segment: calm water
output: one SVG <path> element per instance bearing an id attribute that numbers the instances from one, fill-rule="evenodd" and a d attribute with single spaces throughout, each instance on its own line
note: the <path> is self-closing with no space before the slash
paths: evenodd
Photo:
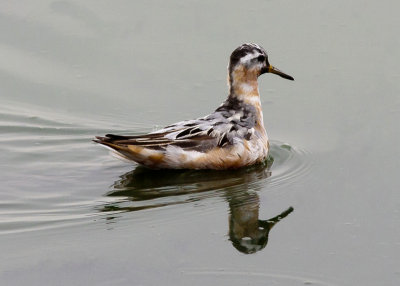
<path id="1" fill-rule="evenodd" d="M 395 1 L 262 1 L 217 3 L 209 1 L 48 1 L 0 2 L 0 180 L 0 285 L 400 285 L 400 199 L 398 173 L 399 168 L 400 72 L 399 3 Z M 250 41 L 266 47 L 272 64 L 295 77 L 294 83 L 271 75 L 261 76 L 260 83 L 265 125 L 272 141 L 271 157 L 267 165 L 229 172 L 201 171 L 149 171 L 113 158 L 105 149 L 91 142 L 91 137 L 109 132 L 134 134 L 150 131 L 173 122 L 206 115 L 226 98 L 226 68 L 229 55 L 239 44 Z"/>

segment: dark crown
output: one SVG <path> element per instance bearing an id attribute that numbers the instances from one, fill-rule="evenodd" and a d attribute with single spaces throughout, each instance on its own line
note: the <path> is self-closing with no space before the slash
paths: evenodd
<path id="1" fill-rule="evenodd" d="M 240 60 L 242 58 L 249 54 L 254 54 L 256 53 L 264 55 L 267 59 L 267 54 L 265 50 L 261 47 L 256 44 L 246 43 L 237 48 L 233 51 L 230 57 L 230 67 L 232 67 L 236 65 Z"/>

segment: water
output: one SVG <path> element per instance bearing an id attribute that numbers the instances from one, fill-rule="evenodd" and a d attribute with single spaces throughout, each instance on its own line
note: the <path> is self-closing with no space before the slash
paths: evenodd
<path id="1" fill-rule="evenodd" d="M 211 1 L 139 2 L 60 1 L 4 2 L 0 4 L 0 163 L 0 252 L 0 285 L 389 285 L 398 285 L 400 281 L 400 198 L 398 191 L 400 94 L 398 2 L 392 1 L 377 2 L 351 1 L 312 1 L 264 1 L 215 3 Z M 226 67 L 229 54 L 239 45 L 249 41 L 260 43 L 269 53 L 271 64 L 294 76 L 294 83 L 272 75 L 261 76 L 260 83 L 265 125 L 272 142 L 271 158 L 267 165 L 236 171 L 149 172 L 113 158 L 106 150 L 91 142 L 92 137 L 110 132 L 138 134 L 181 120 L 202 116 L 216 108 L 226 97 Z"/>

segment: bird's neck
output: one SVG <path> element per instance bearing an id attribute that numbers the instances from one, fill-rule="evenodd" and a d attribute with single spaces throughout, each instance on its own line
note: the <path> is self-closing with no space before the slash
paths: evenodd
<path id="1" fill-rule="evenodd" d="M 228 100 L 236 100 L 241 102 L 245 104 L 253 106 L 257 112 L 256 116 L 258 124 L 263 127 L 263 115 L 262 111 L 257 79 L 259 75 L 253 74 L 247 74 L 242 72 L 238 73 L 233 72 L 229 74 L 228 78 L 229 94 Z"/>
<path id="2" fill-rule="evenodd" d="M 259 103 L 260 99 L 257 80 L 253 80 L 255 81 L 231 81 L 229 87 L 229 96 L 238 100 L 242 101 L 247 104 Z"/>
<path id="3" fill-rule="evenodd" d="M 229 71 L 228 76 L 229 96 L 241 101 L 247 104 L 251 104 L 259 102 L 260 100 L 257 80 L 259 75 L 257 71 L 245 69 L 241 67 L 242 68 L 237 68 Z"/>

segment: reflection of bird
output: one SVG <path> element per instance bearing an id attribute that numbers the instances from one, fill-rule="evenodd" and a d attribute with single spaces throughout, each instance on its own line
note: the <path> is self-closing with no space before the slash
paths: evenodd
<path id="1" fill-rule="evenodd" d="M 257 193 L 253 191 L 254 192 L 247 191 L 247 192 L 229 197 L 230 214 L 229 225 L 229 237 L 234 247 L 242 253 L 250 254 L 262 250 L 267 245 L 268 241 L 269 233 L 273 226 L 275 225 L 293 211 L 292 206 L 280 214 L 268 220 L 259 220 L 259 198 Z"/>
<path id="2" fill-rule="evenodd" d="M 264 180 L 271 176 L 269 169 L 273 162 L 273 158 L 271 156 L 265 163 L 235 170 L 220 171 L 210 170 L 153 170 L 142 167 L 138 167 L 133 170 L 121 176 L 121 179 L 114 183 L 112 192 L 105 194 L 110 197 L 122 197 L 127 198 L 126 201 L 131 201 L 130 205 L 115 203 L 108 204 L 100 211 L 136 211 L 140 210 L 184 203 L 201 200 L 210 196 L 210 191 L 215 191 L 214 196 L 219 196 L 227 192 L 245 192 L 250 185 L 253 189 L 258 189 L 267 182 Z"/>
<path id="3" fill-rule="evenodd" d="M 229 88 L 229 95 L 226 101 L 210 115 L 197 119 L 179 122 L 149 134 L 136 136 L 124 136 L 108 134 L 104 137 L 98 137 L 94 141 L 110 148 L 121 156 L 152 168 L 197 169 L 232 169 L 250 165 L 264 161 L 268 155 L 269 145 L 268 138 L 263 123 L 263 118 L 257 80 L 258 76 L 264 73 L 273 73 L 287 79 L 294 80 L 291 76 L 285 74 L 269 64 L 266 51 L 261 47 L 255 44 L 243 44 L 232 52 L 228 68 Z"/>
<path id="4" fill-rule="evenodd" d="M 267 220 L 259 220 L 259 213 L 260 201 L 257 192 L 268 184 L 268 179 L 271 175 L 269 169 L 273 162 L 272 157 L 266 165 L 262 164 L 236 170 L 223 171 L 205 170 L 187 170 L 183 171 L 171 170 L 153 170 L 142 167 L 138 168 L 121 176 L 120 180 L 114 183 L 112 191 L 105 196 L 118 198 L 114 202 L 105 204 L 99 211 L 111 213 L 106 219 L 111 220 L 116 219 L 115 212 L 134 212 L 143 210 L 188 203 L 210 198 L 214 196 L 218 197 L 223 196 L 229 204 L 229 238 L 235 248 L 241 252 L 248 254 L 254 253 L 265 248 L 267 244 L 270 231 L 274 225 L 293 211 L 292 207 L 272 218 Z"/>

